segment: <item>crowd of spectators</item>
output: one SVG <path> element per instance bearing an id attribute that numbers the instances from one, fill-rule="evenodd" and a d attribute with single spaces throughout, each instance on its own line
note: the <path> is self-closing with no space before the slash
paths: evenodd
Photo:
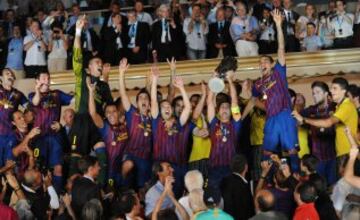
<path id="1" fill-rule="evenodd" d="M 139 22 L 137 12 L 129 11 L 126 18 L 117 13 L 110 14 L 101 31 L 106 37 L 115 36 L 116 41 L 104 41 L 109 45 L 96 49 L 98 44 L 89 39 L 97 34 L 91 27 L 89 19 L 78 11 L 78 17 L 68 20 L 72 25 L 68 30 L 74 34 L 70 43 L 62 33 L 62 27 L 56 23 L 49 26 L 48 33 L 55 40 L 45 43 L 46 31 L 36 22 L 28 22 L 30 34 L 22 40 L 17 39 L 17 47 L 26 48 L 25 64 L 30 76 L 35 78 L 35 88 L 27 97 L 15 86 L 16 70 L 8 66 L 1 71 L 0 102 L 0 219 L 82 219 L 87 220 L 110 219 L 136 220 L 141 219 L 168 220 L 237 219 L 268 220 L 272 219 L 317 220 L 340 219 L 351 220 L 360 218 L 360 164 L 359 143 L 360 87 L 341 77 L 334 77 L 330 85 L 322 81 L 313 81 L 306 89 L 311 90 L 314 104 L 307 107 L 302 91 L 295 91 L 288 87 L 286 72 L 286 54 L 288 39 L 294 40 L 290 45 L 295 46 L 299 36 L 304 36 L 304 42 L 311 41 L 308 37 L 318 26 L 304 21 L 306 32 L 294 32 L 293 39 L 284 33 L 289 27 L 283 11 L 276 7 L 270 11 L 263 4 L 265 13 L 272 17 L 276 44 L 277 60 L 268 55 L 260 55 L 259 60 L 260 79 L 241 82 L 235 79 L 238 59 L 224 54 L 211 80 L 222 75 L 227 86 L 223 92 L 215 93 L 202 82 L 200 91 L 189 97 L 182 78 L 176 73 L 176 55 L 181 55 L 182 48 L 172 50 L 164 45 L 179 37 L 178 33 L 189 32 L 188 38 L 198 41 L 194 45 L 201 46 L 200 40 L 213 29 L 221 28 L 221 23 L 208 26 L 205 18 L 197 24 L 190 18 L 185 18 L 184 23 L 188 28 L 177 30 L 178 24 L 175 19 L 167 24 L 161 19 L 153 23 L 152 30 L 158 29 L 158 60 L 165 59 L 171 70 L 167 94 L 162 94 L 158 88 L 160 71 L 155 61 L 151 67 L 146 84 L 137 94 L 133 104 L 126 88 L 125 76 L 131 64 L 148 56 L 148 45 L 136 39 L 134 35 L 151 39 L 151 34 L 146 35 L 152 18 L 144 15 L 145 22 Z M 64 67 L 70 47 L 71 65 L 75 76 L 74 95 L 52 89 L 47 64 L 58 67 Z M 110 70 L 107 59 L 117 59 L 118 69 L 119 97 L 113 98 L 106 76 Z M 232 23 L 223 23 L 229 27 L 229 39 L 242 33 L 244 28 L 238 27 L 243 20 L 236 17 Z M 253 32 L 249 32 L 234 50 L 256 48 Z M 206 52 L 188 47 L 184 54 L 201 59 Z M 162 4 L 157 12 L 165 18 L 169 16 L 168 6 Z M 203 8 L 195 4 L 191 7 L 192 15 L 201 14 Z M 246 12 L 246 4 L 235 2 L 239 14 Z M 125 18 L 130 30 L 124 36 L 122 22 Z M 310 19 L 314 9 L 307 6 L 307 16 L 299 20 Z M 13 35 L 21 38 L 21 26 L 14 29 Z M 333 40 L 345 46 L 348 37 Z M 51 18 L 39 11 L 42 23 Z M 103 48 L 109 48 L 107 58 L 101 56 Z M 344 2 L 339 0 L 335 2 L 339 11 Z M 67 107 L 73 99 L 76 103 L 74 108 Z M 252 16 L 248 24 L 255 24 L 256 18 Z M 285 11 L 290 1 L 283 0 Z M 213 54 L 225 53 L 225 47 Z M 54 48 L 47 56 L 47 47 Z M 348 18 L 343 13 L 343 23 Z M 200 31 L 196 35 L 190 29 Z"/>
<path id="2" fill-rule="evenodd" d="M 360 3 L 355 10 L 347 8 L 346 1 L 329 1 L 327 11 L 317 12 L 317 6 L 310 3 L 306 4 L 304 14 L 296 13 L 292 0 L 256 1 L 208 1 L 202 0 L 185 3 L 177 0 L 145 2 L 138 0 L 133 2 L 125 1 L 62 1 L 58 0 L 40 1 L 11 1 L 7 4 L 3 4 L 1 9 L 3 19 L 0 28 L 0 68 L 8 67 L 14 69 L 19 77 L 25 76 L 31 78 L 46 67 L 51 73 L 71 69 L 72 49 L 75 33 L 75 21 L 90 9 L 98 9 L 110 5 L 109 10 L 105 10 L 87 18 L 87 23 L 82 35 L 82 45 L 84 52 L 84 60 L 85 66 L 90 58 L 98 56 L 111 65 L 118 65 L 120 59 L 126 57 L 131 64 L 138 64 L 154 61 L 153 50 L 157 51 L 157 60 L 163 62 L 168 58 L 174 57 L 178 60 L 190 59 L 190 60 L 231 56 L 255 56 L 259 54 L 266 54 L 275 53 L 277 49 L 277 33 L 271 12 L 275 8 L 281 9 L 284 17 L 283 31 L 285 36 L 287 52 L 306 51 L 315 51 L 323 49 L 342 48 L 348 48 L 360 45 L 359 23 Z M 123 11 L 122 7 L 128 5 L 133 6 Z M 151 7 L 144 8 L 149 3 Z"/>

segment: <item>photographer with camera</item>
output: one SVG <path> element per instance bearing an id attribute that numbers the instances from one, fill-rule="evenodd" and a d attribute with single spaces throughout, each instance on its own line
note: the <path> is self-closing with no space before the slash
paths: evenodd
<path id="1" fill-rule="evenodd" d="M 34 78 L 38 74 L 41 72 L 46 70 L 46 58 L 45 53 L 47 49 L 47 43 L 42 31 L 40 27 L 39 21 L 33 21 L 31 23 L 30 29 L 31 33 L 24 38 L 24 51 L 26 51 L 25 62 L 24 61 L 26 78 Z"/>
<path id="2" fill-rule="evenodd" d="M 48 48 L 49 52 L 48 59 L 48 68 L 49 72 L 56 72 L 63 71 L 67 69 L 67 58 L 68 40 L 66 35 L 64 35 L 61 23 L 55 22 L 52 25 L 52 33 L 50 37 Z"/>
<path id="3" fill-rule="evenodd" d="M 277 48 L 276 33 L 275 28 L 275 24 L 273 20 L 270 12 L 271 12 L 270 8 L 264 7 L 262 12 L 262 16 L 260 21 L 259 19 L 260 32 L 259 47 L 259 54 L 271 54 L 276 52 Z"/>
<path id="4" fill-rule="evenodd" d="M 186 36 L 187 50 L 187 56 L 189 60 L 205 59 L 206 55 L 206 36 L 209 31 L 209 27 L 204 15 L 201 11 L 201 5 L 195 3 L 192 7 L 192 15 L 184 20 L 183 32 L 184 32 Z"/>

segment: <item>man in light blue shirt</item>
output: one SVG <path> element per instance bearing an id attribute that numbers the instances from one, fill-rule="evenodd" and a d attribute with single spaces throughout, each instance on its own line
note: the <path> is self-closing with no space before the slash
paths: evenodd
<path id="1" fill-rule="evenodd" d="M 307 36 L 305 37 L 303 41 L 302 48 L 303 51 L 312 52 L 316 51 L 321 50 L 322 45 L 321 38 L 315 33 L 316 29 L 316 27 L 314 23 L 310 22 L 307 25 Z"/>
<path id="2" fill-rule="evenodd" d="M 24 78 L 23 73 L 23 62 L 24 64 L 23 55 L 23 40 L 21 36 L 20 26 L 16 25 L 13 28 L 13 36 L 10 40 L 8 46 L 8 51 L 6 68 L 9 68 L 15 71 L 16 78 Z"/>
<path id="3" fill-rule="evenodd" d="M 155 162 L 153 166 L 153 174 L 157 181 L 147 192 L 145 196 L 145 216 L 150 218 L 152 213 L 153 212 L 157 202 L 164 190 L 165 182 L 167 177 L 169 176 L 173 177 L 173 171 L 174 171 L 169 162 Z M 161 206 L 161 210 L 163 210 L 169 208 L 175 208 L 175 207 L 168 195 L 166 196 Z"/>

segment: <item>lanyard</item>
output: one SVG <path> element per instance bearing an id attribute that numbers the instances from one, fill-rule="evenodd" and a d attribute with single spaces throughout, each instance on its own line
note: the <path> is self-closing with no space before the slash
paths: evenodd
<path id="1" fill-rule="evenodd" d="M 341 28 L 344 21 L 344 15 L 342 18 L 340 23 L 339 15 L 337 18 L 337 23 L 339 26 L 339 28 Z"/>

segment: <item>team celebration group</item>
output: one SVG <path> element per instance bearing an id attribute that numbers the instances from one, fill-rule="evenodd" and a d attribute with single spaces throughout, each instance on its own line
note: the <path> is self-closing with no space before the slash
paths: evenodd
<path id="1" fill-rule="evenodd" d="M 214 71 L 213 78 L 225 82 L 225 90 L 216 94 L 209 82 L 201 82 L 201 91 L 191 95 L 186 91 L 183 79 L 176 73 L 176 57 L 163 56 L 171 69 L 167 96 L 158 89 L 160 72 L 156 62 L 152 65 L 145 85 L 132 98 L 127 90 L 125 76 L 131 64 L 127 61 L 137 57 L 136 53 L 127 57 L 118 58 L 118 87 L 120 96 L 114 100 L 108 81 L 109 66 L 98 56 L 85 56 L 83 34 L 88 22 L 86 15 L 78 17 L 74 26 L 74 41 L 72 47 L 72 69 L 75 76 L 74 94 L 70 94 L 51 88 L 50 73 L 39 66 L 31 66 L 26 71 L 34 71 L 35 83 L 34 91 L 27 96 L 14 86 L 17 73 L 11 68 L 3 68 L 0 89 L 0 219 L 131 219 L 293 219 L 297 220 L 338 219 L 360 219 L 360 186 L 359 137 L 360 87 L 341 77 L 335 77 L 329 85 L 325 82 L 315 80 L 305 88 L 312 91 L 314 105 L 306 106 L 304 95 L 289 88 L 287 78 L 286 55 L 288 40 L 284 24 L 287 19 L 285 11 L 277 7 L 269 11 L 275 32 L 277 59 L 267 55 L 260 55 L 259 60 L 260 79 L 239 81 L 236 74 L 238 60 L 230 56 L 223 56 L 227 46 L 219 42 L 217 55 L 224 57 Z M 245 38 L 235 42 L 236 51 L 253 49 L 252 34 L 235 29 Z M 201 52 L 187 48 L 188 57 L 202 55 Z M 335 44 L 348 44 L 348 37 L 335 40 Z M 338 0 L 335 5 L 344 5 L 344 1 Z M 348 17 L 342 14 L 342 24 Z M 170 38 L 164 31 L 165 41 Z M 76 107 L 68 107 L 73 101 Z"/>

